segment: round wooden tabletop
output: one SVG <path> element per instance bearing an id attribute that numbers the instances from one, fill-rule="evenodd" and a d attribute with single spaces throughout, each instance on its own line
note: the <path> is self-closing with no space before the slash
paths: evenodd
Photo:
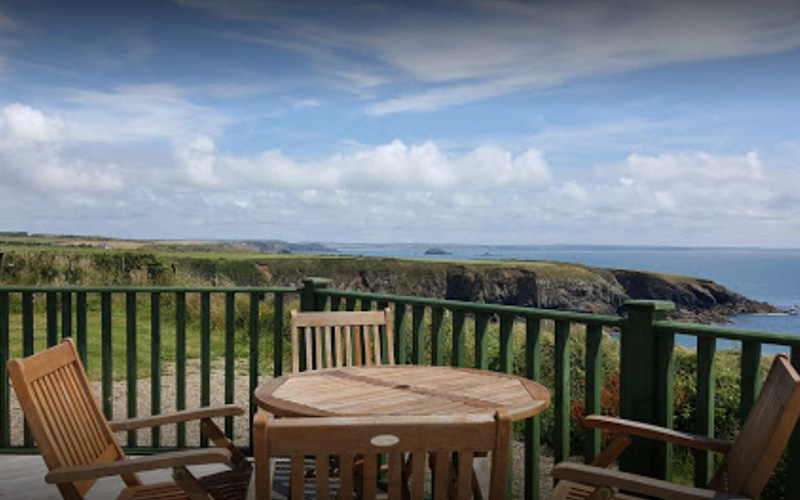
<path id="1" fill-rule="evenodd" d="M 542 413 L 550 405 L 550 394 L 543 385 L 524 378 L 502 373 L 463 368 L 406 365 L 402 366 L 352 367 L 302 372 L 272 379 L 260 385 L 255 392 L 256 403 L 263 409 L 280 416 L 314 416 L 395 415 L 472 414 L 506 409 L 513 420 L 521 420 Z"/>

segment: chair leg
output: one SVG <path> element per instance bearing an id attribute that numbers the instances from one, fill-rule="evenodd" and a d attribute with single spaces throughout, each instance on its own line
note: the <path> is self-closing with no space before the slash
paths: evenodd
<path id="1" fill-rule="evenodd" d="M 228 449 L 231 453 L 231 461 L 234 466 L 240 468 L 250 468 L 251 464 L 242 453 L 214 422 L 209 418 L 204 418 L 200 420 L 201 432 L 213 442 L 216 446 Z"/>
<path id="2" fill-rule="evenodd" d="M 190 500 L 214 500 L 213 497 L 206 492 L 191 472 L 186 467 L 182 466 L 173 468 L 173 478 L 175 482 L 186 494 Z"/>
<path id="3" fill-rule="evenodd" d="M 623 434 L 619 434 L 612 437 L 612 439 L 608 446 L 592 461 L 591 465 L 599 467 L 606 468 L 617 459 L 626 448 L 630 445 L 632 440 L 629 435 Z"/>

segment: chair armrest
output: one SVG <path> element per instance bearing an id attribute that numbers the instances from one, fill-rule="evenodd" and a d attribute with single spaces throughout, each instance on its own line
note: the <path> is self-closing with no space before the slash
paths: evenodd
<path id="1" fill-rule="evenodd" d="M 612 417 L 589 415 L 583 421 L 583 427 L 596 428 L 610 431 L 617 434 L 624 434 L 661 441 L 667 442 L 695 449 L 716 452 L 724 454 L 729 451 L 732 443 L 729 441 L 701 436 L 634 421 Z"/>
<path id="2" fill-rule="evenodd" d="M 154 427 L 174 423 L 185 422 L 207 418 L 231 416 L 240 416 L 245 414 L 245 410 L 241 407 L 236 405 L 226 405 L 215 407 L 207 407 L 149 416 L 134 419 L 108 422 L 113 432 L 125 431 L 143 428 Z"/>
<path id="3" fill-rule="evenodd" d="M 667 500 L 747 500 L 747 497 L 672 483 L 643 476 L 608 469 L 573 463 L 561 463 L 554 467 L 552 474 L 555 479 L 564 480 L 596 486 L 607 486 L 636 494 L 645 495 Z"/>
<path id="4" fill-rule="evenodd" d="M 99 478 L 167 468 L 172 467 L 231 462 L 231 453 L 227 450 L 218 448 L 165 453 L 133 459 L 129 459 L 112 462 L 59 468 L 51 471 L 45 476 L 45 482 L 51 484 L 66 483 Z"/>

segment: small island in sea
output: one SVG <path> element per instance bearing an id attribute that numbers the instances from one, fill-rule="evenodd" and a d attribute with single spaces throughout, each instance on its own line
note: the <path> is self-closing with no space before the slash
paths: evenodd
<path id="1" fill-rule="evenodd" d="M 451 255 L 451 253 L 444 249 L 440 247 L 431 247 L 424 252 L 425 255 Z"/>

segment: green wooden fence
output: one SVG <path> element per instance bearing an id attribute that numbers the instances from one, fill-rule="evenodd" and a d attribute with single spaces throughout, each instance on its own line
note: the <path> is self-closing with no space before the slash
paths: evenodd
<path id="1" fill-rule="evenodd" d="M 658 301 L 632 301 L 625 305 L 625 317 L 330 289 L 328 280 L 310 277 L 300 288 L 286 287 L 181 288 L 137 287 L 0 287 L 0 453 L 35 453 L 30 432 L 12 436 L 10 417 L 12 411 L 5 362 L 13 355 L 27 356 L 68 337 L 74 338 L 84 362 L 99 379 L 102 410 L 111 420 L 137 416 L 137 382 L 149 378 L 151 412 L 160 413 L 165 402 L 162 393 L 165 359 L 173 361 L 174 407 L 186 408 L 187 391 L 199 391 L 201 405 L 210 404 L 212 361 L 223 364 L 225 403 L 234 402 L 237 361 L 246 359 L 251 419 L 256 409 L 251 394 L 261 379 L 283 374 L 283 361 L 287 357 L 285 316 L 290 306 L 308 310 L 365 310 L 387 307 L 393 308 L 396 361 L 402 363 L 465 366 L 470 360 L 472 367 L 512 372 L 516 358 L 526 377 L 541 380 L 541 335 L 543 322 L 551 322 L 554 335 L 554 380 L 545 382 L 552 388 L 555 426 L 554 451 L 556 462 L 571 457 L 570 436 L 580 433 L 585 441 L 584 459 L 590 461 L 600 452 L 601 437 L 598 431 L 570 428 L 571 401 L 581 399 L 588 414 L 601 412 L 602 362 L 600 344 L 605 330 L 620 333 L 620 413 L 624 417 L 672 428 L 674 389 L 674 349 L 676 333 L 697 337 L 697 430 L 713 436 L 716 338 L 742 342 L 741 407 L 744 416 L 756 399 L 760 384 L 759 362 L 763 343 L 787 346 L 794 364 L 800 368 L 800 336 L 665 321 L 665 315 L 673 303 Z M 637 442 L 623 455 L 622 469 L 670 479 L 673 451 L 668 445 Z M 524 422 L 525 499 L 538 499 L 540 478 L 541 416 Z M 585 332 L 585 393 L 570 394 L 570 337 L 576 329 Z M 186 429 L 179 425 L 174 444 L 166 446 L 159 431 L 152 432 L 149 445 L 142 446 L 134 430 L 128 433 L 125 444 L 132 453 L 146 453 L 189 446 L 207 446 L 206 441 L 187 442 Z M 800 497 L 800 434 L 794 433 L 789 452 L 789 490 Z M 701 451 L 695 461 L 695 482 L 704 485 L 714 470 L 711 455 Z M 115 378 L 127 385 L 126 415 L 113 415 Z M 191 358 L 199 358 L 199 387 L 187 386 L 187 362 Z M 115 352 L 124 356 L 125 370 L 114 369 Z M 236 436 L 245 449 L 250 451 L 250 436 Z M 225 419 L 225 432 L 233 437 L 233 418 Z M 498 347 L 497 358 L 490 357 L 489 346 L 495 342 Z M 272 320 L 265 322 L 261 315 L 268 305 Z M 515 345 L 515 325 L 525 339 Z M 271 357 L 259 352 L 264 344 L 270 346 Z M 142 331 L 149 331 L 146 344 L 142 344 Z M 522 356 L 515 356 L 515 349 L 522 348 Z M 149 358 L 139 354 L 149 349 Z"/>

